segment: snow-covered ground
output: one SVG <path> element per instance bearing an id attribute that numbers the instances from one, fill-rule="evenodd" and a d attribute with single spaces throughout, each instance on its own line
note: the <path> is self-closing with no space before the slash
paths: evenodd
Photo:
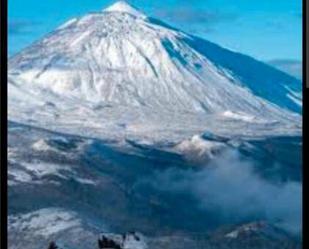
<path id="1" fill-rule="evenodd" d="M 22 215 L 13 216 L 9 216 L 9 229 L 21 230 L 30 230 L 35 234 L 33 235 L 38 235 L 43 236 L 49 238 L 53 234 L 66 231 L 65 230 L 80 226 L 81 222 L 76 216 L 78 215 L 73 212 L 68 212 L 64 210 L 55 208 L 49 208 L 45 209 L 41 209 L 37 211 L 29 213 Z"/>
<path id="2" fill-rule="evenodd" d="M 147 238 L 145 242 L 151 248 L 187 248 L 186 245 L 199 246 L 210 238 L 205 233 L 232 223 L 242 224 L 252 218 L 265 219 L 272 225 L 279 226 L 281 236 L 275 244 L 279 246 L 283 239 L 295 243 L 288 233 L 298 233 L 300 228 L 301 190 L 301 165 L 298 159 L 301 148 L 297 139 L 292 138 L 256 141 L 234 140 L 205 133 L 203 136 L 196 136 L 177 144 L 152 145 L 143 141 L 106 141 L 69 135 L 14 123 L 9 123 L 9 130 L 9 232 L 10 248 L 38 248 L 46 246 L 52 239 L 68 248 L 93 249 L 101 233 L 111 233 L 120 234 L 136 230 L 144 233 Z M 219 241 L 222 243 L 236 233 L 234 228 L 225 230 Z M 267 231 L 258 234 L 260 241 L 269 236 Z M 127 240 L 128 246 L 135 243 L 144 245 L 142 241 Z M 235 239 L 235 249 L 244 238 L 240 236 Z M 238 156 L 227 156 L 231 151 Z M 292 200 L 287 207 L 286 199 Z M 45 144 L 38 150 L 38 144 Z M 251 244 L 251 239 L 243 243 Z"/>

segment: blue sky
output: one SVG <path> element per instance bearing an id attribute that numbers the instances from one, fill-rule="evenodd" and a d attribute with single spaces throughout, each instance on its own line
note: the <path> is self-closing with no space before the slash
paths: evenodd
<path id="1" fill-rule="evenodd" d="M 296 0 L 212 0 L 133 0 L 128 2 L 141 9 L 148 15 L 159 18 L 176 27 L 214 42 L 230 49 L 250 55 L 260 60 L 285 59 L 301 60 L 302 48 L 302 0 Z M 8 0 L 9 4 L 9 54 L 12 55 L 54 29 L 70 18 L 83 15 L 90 11 L 96 11 L 102 9 L 115 2 L 111 0 L 26 0 Z"/>

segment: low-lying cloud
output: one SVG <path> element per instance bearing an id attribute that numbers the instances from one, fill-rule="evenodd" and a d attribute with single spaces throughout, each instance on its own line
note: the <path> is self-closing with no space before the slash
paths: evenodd
<path id="1" fill-rule="evenodd" d="M 210 211 L 214 211 L 228 221 L 239 222 L 250 219 L 264 219 L 293 233 L 298 233 L 301 231 L 302 197 L 302 186 L 300 182 L 296 182 L 274 183 L 262 178 L 254 171 L 254 167 L 250 162 L 242 160 L 237 152 L 233 151 L 229 151 L 214 161 L 204 169 L 199 171 L 191 170 L 170 169 L 166 171 L 158 173 L 155 178 L 151 180 L 154 187 L 162 191 L 179 192 L 189 192 L 195 197 L 200 208 Z"/>

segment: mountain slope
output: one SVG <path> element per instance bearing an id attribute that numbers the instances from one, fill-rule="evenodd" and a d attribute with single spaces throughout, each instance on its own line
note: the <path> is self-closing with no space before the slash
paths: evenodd
<path id="1" fill-rule="evenodd" d="M 104 10 L 70 20 L 42 39 L 9 60 L 9 115 L 12 120 L 43 126 L 45 121 L 63 129 L 76 123 L 81 124 L 89 121 L 85 127 L 98 130 L 94 134 L 103 134 L 100 130 L 113 129 L 117 133 L 131 134 L 142 130 L 142 124 L 149 134 L 149 127 L 155 127 L 150 131 L 157 134 L 158 130 L 171 126 L 170 131 L 180 130 L 184 133 L 200 132 L 207 128 L 213 131 L 237 129 L 237 134 L 242 135 L 270 129 L 264 124 L 274 124 L 275 130 L 296 132 L 300 132 L 301 93 L 301 83 L 297 80 L 249 57 L 229 51 L 209 42 L 169 27 L 158 20 L 148 17 L 122 1 Z M 25 95 L 30 96 L 28 101 L 24 100 Z"/>

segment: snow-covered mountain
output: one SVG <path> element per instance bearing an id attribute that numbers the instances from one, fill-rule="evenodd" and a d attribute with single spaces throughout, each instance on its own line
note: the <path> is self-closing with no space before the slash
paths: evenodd
<path id="1" fill-rule="evenodd" d="M 9 116 L 11 120 L 72 133 L 103 137 L 128 136 L 148 137 L 152 139 L 181 139 L 208 130 L 212 132 L 227 135 L 255 136 L 281 134 L 299 134 L 301 130 L 301 85 L 300 81 L 249 57 L 227 50 L 207 41 L 175 29 L 160 21 L 146 15 L 124 2 L 118 2 L 103 10 L 70 20 L 9 60 Z"/>
<path id="2" fill-rule="evenodd" d="M 301 248 L 301 240 L 293 238 L 301 231 L 301 183 L 302 175 L 301 150 L 301 82 L 294 78 L 254 59 L 225 49 L 205 40 L 185 33 L 146 15 L 124 2 L 119 2 L 103 10 L 70 20 L 9 60 L 9 128 L 8 135 L 9 249 L 46 249 L 52 240 L 61 248 L 89 249 L 98 247 L 98 238 L 103 244 L 125 249 L 244 248 Z"/>

